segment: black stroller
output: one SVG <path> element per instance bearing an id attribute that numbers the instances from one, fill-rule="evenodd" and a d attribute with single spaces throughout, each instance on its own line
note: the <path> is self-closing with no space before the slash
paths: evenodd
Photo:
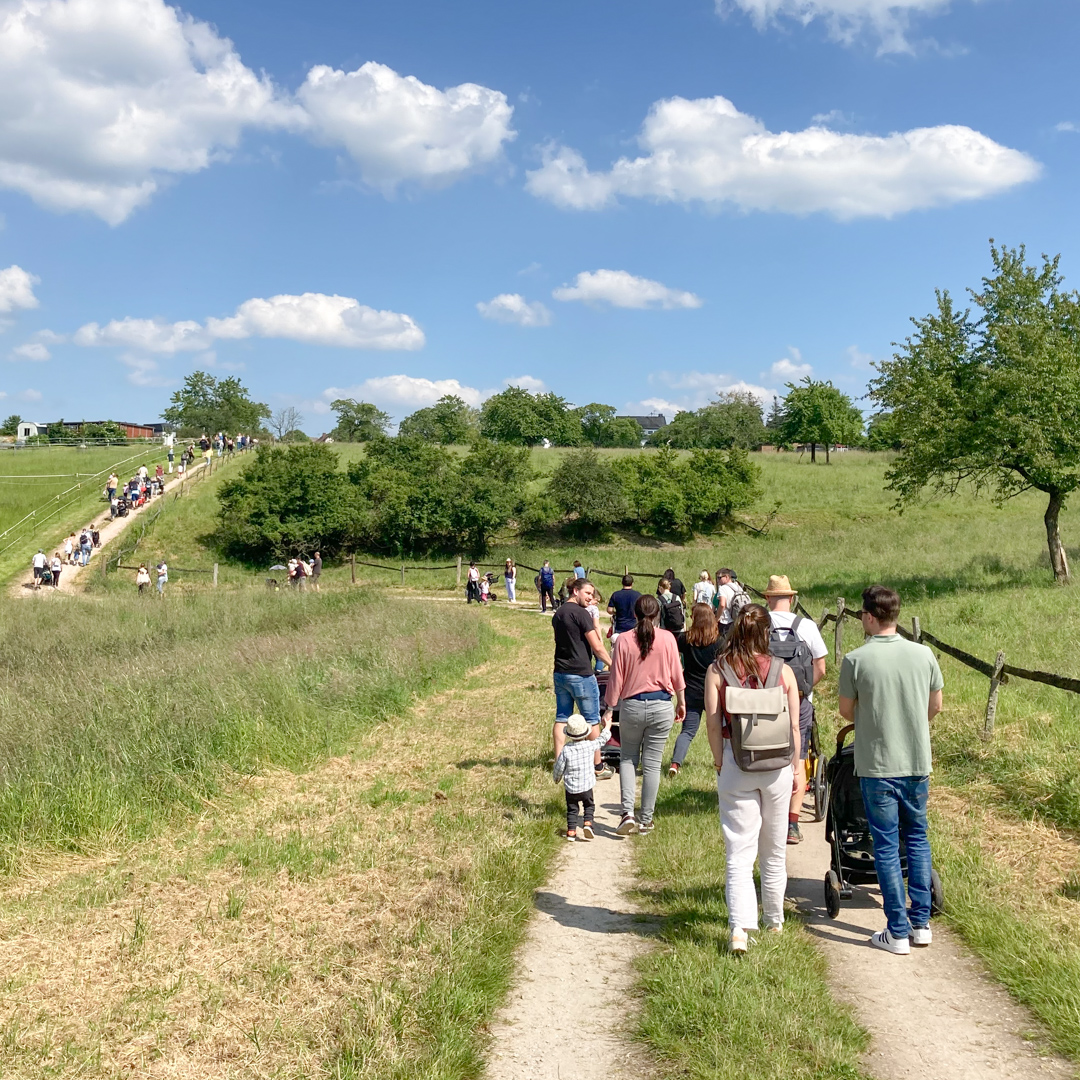
<path id="1" fill-rule="evenodd" d="M 830 846 L 830 867 L 824 881 L 825 903 L 828 916 L 834 919 L 838 917 L 842 900 L 851 900 L 854 884 L 876 884 L 877 880 L 871 836 L 859 785 L 854 768 L 854 744 L 845 745 L 845 739 L 853 730 L 853 725 L 846 725 L 837 735 L 836 754 L 828 763 L 826 770 L 829 795 L 826 816 L 825 837 Z M 941 880 L 936 870 L 931 870 L 931 912 L 935 914 L 942 912 L 944 898 Z M 906 852 L 901 838 L 900 847 L 901 870 L 906 880 L 907 874 Z"/>
<path id="2" fill-rule="evenodd" d="M 609 766 L 618 772 L 620 768 L 621 758 L 621 747 L 619 733 L 619 713 L 617 708 L 612 715 L 611 737 L 601 750 L 601 763 Z M 610 669 L 596 673 L 602 712 L 604 708 L 603 702 L 610 674 Z"/>

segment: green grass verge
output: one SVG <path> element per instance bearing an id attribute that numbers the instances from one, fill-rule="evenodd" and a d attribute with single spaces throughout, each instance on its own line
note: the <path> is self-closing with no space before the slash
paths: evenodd
<path id="1" fill-rule="evenodd" d="M 855 1080 L 864 1076 L 858 1062 L 869 1041 L 846 1007 L 837 1004 L 826 981 L 825 960 L 791 911 L 782 936 L 760 934 L 745 957 L 736 958 L 727 953 L 727 910 L 724 901 L 724 852 L 716 806 L 714 775 L 701 735 L 692 746 L 690 760 L 679 777 L 662 784 L 656 812 L 666 827 L 637 842 L 636 867 L 641 882 L 640 895 L 650 910 L 665 917 L 658 947 L 640 961 L 642 1000 L 639 1034 L 665 1063 L 671 1076 L 717 1080 Z"/>
<path id="2" fill-rule="evenodd" d="M 0 723 L 0 859 L 10 868 L 20 848 L 47 845 L 67 848 L 95 835 L 140 836 L 169 818 L 177 807 L 191 808 L 218 791 L 229 774 L 254 772 L 270 764 L 301 768 L 341 750 L 361 726 L 402 712 L 417 695 L 443 683 L 461 664 L 476 662 L 490 648 L 491 632 L 482 619 L 408 604 L 393 611 L 363 593 L 338 591 L 304 596 L 220 589 L 160 601 L 155 597 L 109 597 L 105 603 L 20 603 L 0 606 L 0 648 L 5 670 Z"/>

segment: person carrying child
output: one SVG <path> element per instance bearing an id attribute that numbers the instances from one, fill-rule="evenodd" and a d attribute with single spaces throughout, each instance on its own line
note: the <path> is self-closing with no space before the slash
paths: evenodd
<path id="1" fill-rule="evenodd" d="M 611 719 L 605 719 L 603 730 L 596 739 L 589 739 L 592 727 L 582 715 L 572 715 L 565 725 L 566 741 L 555 762 L 553 776 L 555 782 L 564 784 L 567 812 L 567 826 L 566 839 L 588 841 L 594 839 L 593 820 L 595 809 L 594 788 L 595 774 L 593 765 L 595 752 L 604 746 L 610 739 Z M 578 835 L 579 805 L 582 822 L 581 833 Z"/>

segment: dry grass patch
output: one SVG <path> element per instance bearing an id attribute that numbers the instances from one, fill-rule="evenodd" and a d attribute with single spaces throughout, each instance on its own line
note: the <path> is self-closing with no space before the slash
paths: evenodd
<path id="1" fill-rule="evenodd" d="M 536 768 L 549 736 L 550 698 L 520 687 L 545 682 L 548 653 L 526 629 L 500 661 L 471 671 L 460 686 L 366 732 L 354 751 L 301 774 L 282 771 L 256 776 L 211 806 L 189 827 L 127 850 L 69 862 L 51 859 L 0 892 L 0 929 L 7 981 L 0 990 L 0 1039 L 8 1077 L 151 1075 L 163 1077 L 451 1076 L 475 1073 L 483 1024 L 506 987 L 511 951 L 555 842 L 547 817 L 553 789 Z"/>

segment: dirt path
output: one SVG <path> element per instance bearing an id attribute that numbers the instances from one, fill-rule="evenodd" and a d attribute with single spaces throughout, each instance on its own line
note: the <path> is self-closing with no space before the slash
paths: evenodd
<path id="1" fill-rule="evenodd" d="M 52 596 L 58 594 L 70 594 L 76 592 L 76 583 L 90 567 L 100 565 L 100 553 L 110 542 L 121 534 L 143 514 L 160 506 L 160 500 L 186 480 L 190 480 L 206 467 L 203 461 L 188 469 L 186 473 L 167 482 L 162 493 L 157 499 L 129 512 L 127 516 L 106 521 L 99 531 L 101 548 L 93 550 L 88 566 L 63 566 L 58 588 L 46 587 L 37 590 L 33 586 L 32 571 L 27 571 L 29 580 L 21 576 L 13 583 L 9 591 L 11 596 L 16 598 Z M 100 509 L 93 514 L 95 518 L 101 513 Z M 51 559 L 51 552 L 45 552 Z"/>
<path id="2" fill-rule="evenodd" d="M 515 986 L 494 1027 L 487 1072 L 488 1080 L 591 1080 L 601 1073 L 609 1080 L 630 1080 L 654 1074 L 625 1033 L 635 979 L 633 961 L 647 946 L 646 936 L 655 923 L 637 913 L 627 897 L 634 838 L 619 838 L 614 830 L 619 821 L 619 789 L 617 776 L 597 786 L 596 840 L 566 845 L 550 883 L 536 894 L 536 910 L 518 958 Z"/>
<path id="3" fill-rule="evenodd" d="M 1006 991 L 984 974 L 978 962 L 940 921 L 934 922 L 934 945 L 899 958 L 869 946 L 868 935 L 886 925 L 877 889 L 857 886 L 852 900 L 843 902 L 838 919 L 829 920 L 824 909 L 823 878 L 829 864 L 829 850 L 824 837 L 824 823 L 802 823 L 805 840 L 788 852 L 789 895 L 809 917 L 806 925 L 827 956 L 831 981 L 838 998 L 852 1004 L 859 1022 L 871 1033 L 873 1041 L 863 1064 L 877 1080 L 1026 1080 L 1074 1077 L 1074 1068 L 1060 1058 L 1040 1056 L 1037 1046 L 1023 1037 L 1036 1026 L 1029 1014 L 1011 999 Z"/>

